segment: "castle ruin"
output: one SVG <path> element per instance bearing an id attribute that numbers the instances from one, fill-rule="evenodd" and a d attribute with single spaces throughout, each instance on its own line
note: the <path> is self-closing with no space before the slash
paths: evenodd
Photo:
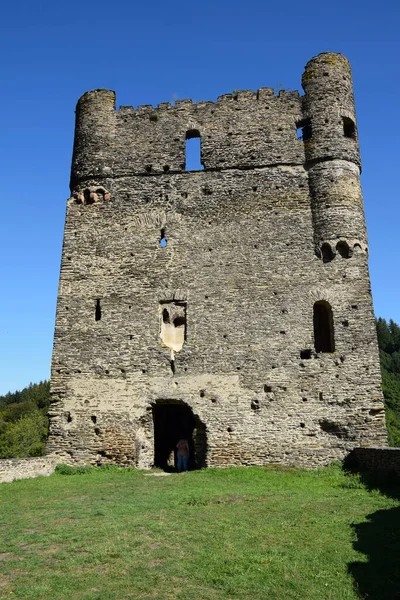
<path id="1" fill-rule="evenodd" d="M 178 437 L 189 437 L 192 450 L 192 467 L 280 463 L 315 466 L 342 458 L 355 447 L 387 445 L 378 351 L 368 269 L 368 247 L 360 179 L 360 161 L 351 72 L 347 59 L 340 54 L 322 53 L 307 63 L 302 82 L 305 94 L 267 88 L 241 91 L 219 97 L 217 102 L 183 100 L 151 106 L 122 106 L 116 111 L 114 92 L 102 89 L 86 92 L 78 102 L 71 180 L 71 197 L 68 201 L 58 299 L 51 381 L 52 399 L 48 450 L 71 464 L 120 464 L 148 468 L 153 465 L 167 467 Z M 186 171 L 185 146 L 191 138 L 200 138 L 202 171 Z"/>

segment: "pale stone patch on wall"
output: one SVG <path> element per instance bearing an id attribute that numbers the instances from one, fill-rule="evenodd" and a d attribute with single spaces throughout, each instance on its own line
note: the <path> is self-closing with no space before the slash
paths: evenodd
<path id="1" fill-rule="evenodd" d="M 175 302 L 164 302 L 159 305 L 160 319 L 160 335 L 162 346 L 169 348 L 171 351 L 171 360 L 175 360 L 175 353 L 181 351 L 185 340 L 186 328 L 186 303 L 174 301 Z"/>
<path id="2" fill-rule="evenodd" d="M 143 228 L 150 228 L 157 227 L 162 228 L 166 226 L 167 220 L 167 214 L 164 210 L 155 211 L 150 209 L 147 214 L 142 214 L 136 215 L 136 217 L 132 219 L 131 226 L 135 226 Z"/>
<path id="3" fill-rule="evenodd" d="M 180 403 L 189 407 L 196 418 L 206 425 L 207 466 L 251 464 L 261 465 L 270 462 L 280 462 L 307 466 L 325 464 L 336 459 L 343 459 L 354 446 L 369 443 L 368 437 L 375 429 L 367 426 L 361 433 L 358 423 L 363 423 L 371 407 L 361 396 L 358 401 L 349 399 L 340 406 L 330 383 L 330 376 L 321 379 L 320 367 L 334 373 L 345 365 L 335 354 L 303 362 L 309 364 L 299 370 L 298 378 L 288 379 L 284 368 L 272 370 L 270 378 L 256 391 L 247 388 L 240 374 L 225 375 L 173 373 L 168 376 L 150 377 L 146 374 L 129 374 L 124 382 L 85 375 L 74 376 L 69 379 L 71 386 L 65 392 L 67 397 L 75 400 L 68 413 L 52 420 L 52 427 L 58 426 L 64 433 L 62 437 L 56 437 L 57 445 L 49 445 L 49 450 L 56 450 L 60 455 L 59 461 L 71 464 L 109 464 L 113 462 L 150 469 L 154 461 L 154 428 L 152 408 L 159 403 Z M 303 379 L 308 371 L 313 379 L 319 376 L 319 393 Z M 351 394 L 349 387 L 345 385 L 343 394 Z M 375 413 L 373 419 L 377 423 L 382 416 Z"/>

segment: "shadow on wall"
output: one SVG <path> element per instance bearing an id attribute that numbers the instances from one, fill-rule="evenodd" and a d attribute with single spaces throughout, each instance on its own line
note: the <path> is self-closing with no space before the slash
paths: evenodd
<path id="1" fill-rule="evenodd" d="M 357 539 L 353 544 L 354 549 L 367 557 L 367 562 L 354 562 L 349 564 L 348 569 L 354 580 L 356 590 L 361 598 L 371 600 L 400 600 L 400 506 L 386 510 L 379 510 L 367 516 L 368 521 L 352 525 Z M 379 480 L 367 474 L 362 474 L 362 481 L 370 489 L 378 489 L 387 496 L 396 499 L 400 499 L 400 485 L 399 481 L 392 485 L 387 481 Z"/>

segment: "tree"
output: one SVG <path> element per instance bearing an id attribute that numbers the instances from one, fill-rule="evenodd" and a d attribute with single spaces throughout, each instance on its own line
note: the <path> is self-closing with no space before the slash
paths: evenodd
<path id="1" fill-rule="evenodd" d="M 0 396 L 0 458 L 26 457 L 33 456 L 42 456 L 45 452 L 45 445 L 48 429 L 48 423 L 49 391 L 50 385 L 48 381 L 44 381 L 37 384 L 31 384 L 22 390 Z"/>
<path id="2" fill-rule="evenodd" d="M 382 385 L 385 402 L 386 423 L 387 427 L 389 446 L 400 447 L 400 327 L 391 319 L 388 325 L 385 319 L 379 318 L 377 321 L 377 329 L 382 377 Z"/>

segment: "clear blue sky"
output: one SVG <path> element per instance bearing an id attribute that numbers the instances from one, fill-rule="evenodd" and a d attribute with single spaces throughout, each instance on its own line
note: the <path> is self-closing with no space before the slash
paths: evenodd
<path id="1" fill-rule="evenodd" d="M 400 81 L 400 9 L 397 2 L 344 1 L 270 2 L 263 0 L 164 1 L 140 2 L 133 0 L 106 2 L 102 0 L 4 0 L 0 17 L 1 82 L 0 141 L 1 194 L 0 243 L 0 394 L 49 377 L 61 249 L 74 128 L 74 110 L 77 99 L 87 90 L 102 87 L 116 90 L 118 105 L 152 104 L 186 98 L 215 100 L 218 95 L 237 89 L 255 89 L 267 86 L 301 89 L 301 75 L 306 62 L 321 51 L 340 51 L 352 62 L 363 165 L 363 185 L 370 245 L 370 266 L 376 315 L 400 322 L 399 243 L 400 207 L 399 203 Z"/>

